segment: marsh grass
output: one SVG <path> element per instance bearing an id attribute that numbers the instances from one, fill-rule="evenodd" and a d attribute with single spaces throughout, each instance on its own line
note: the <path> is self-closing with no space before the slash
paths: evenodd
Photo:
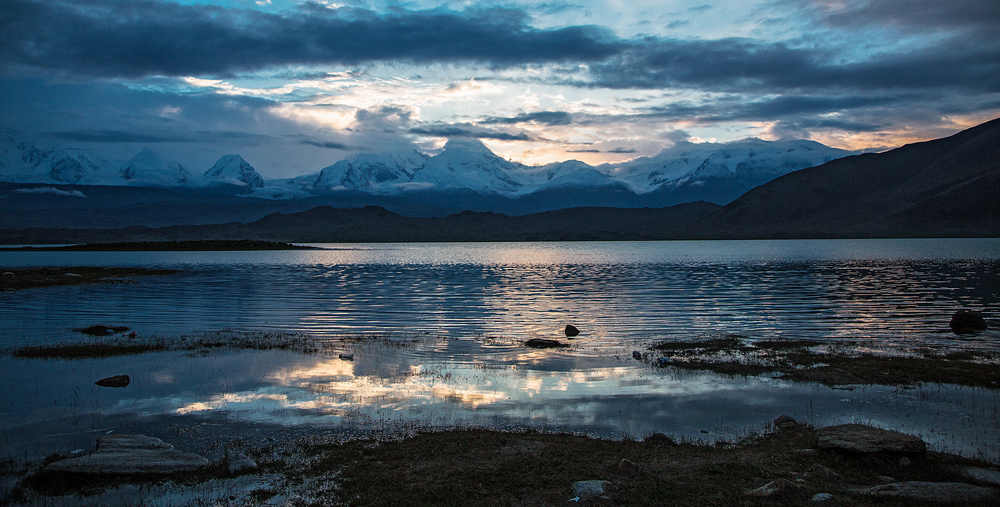
<path id="1" fill-rule="evenodd" d="M 94 337 L 85 341 L 40 345 L 30 345 L 6 349 L 0 352 L 19 358 L 32 359 L 59 359 L 63 360 L 103 358 L 166 351 L 188 351 L 194 353 L 208 353 L 214 350 L 282 350 L 310 354 L 329 354 L 341 349 L 344 344 L 375 344 L 395 348 L 406 348 L 431 338 L 429 334 L 363 334 L 321 338 L 306 334 L 279 331 L 227 330 L 209 331 L 193 335 L 128 337 L 117 334 L 107 334 L 106 330 L 110 329 L 117 333 L 127 331 L 129 327 L 96 325 L 75 330 Z"/>
<path id="2" fill-rule="evenodd" d="M 121 268 L 82 266 L 76 267 L 53 267 L 18 269 L 3 269 L 4 273 L 0 278 L 0 291 L 12 291 L 66 285 L 75 285 L 95 283 L 127 283 L 131 277 L 142 276 L 159 276 L 177 274 L 177 270 L 136 268 Z"/>
<path id="3" fill-rule="evenodd" d="M 995 354 L 983 351 L 952 351 L 940 353 L 923 349 L 920 355 L 887 352 L 878 354 L 853 352 L 848 345 L 804 340 L 770 340 L 750 342 L 734 338 L 717 339 L 685 342 L 670 342 L 656 345 L 652 348 L 665 353 L 656 364 L 684 369 L 703 370 L 730 376 L 747 376 L 779 373 L 783 379 L 833 385 L 857 384 L 896 385 L 902 386 L 926 383 L 950 384 L 1000 390 L 1000 365 Z"/>
<path id="4" fill-rule="evenodd" d="M 89 339 L 83 342 L 75 342 L 17 347 L 2 351 L 14 357 L 30 359 L 60 359 L 64 360 L 101 358 L 141 354 L 153 352 L 174 351 L 208 352 L 218 349 L 241 350 L 286 350 L 304 353 L 319 353 L 324 347 L 326 343 L 308 335 L 292 333 L 224 330 L 208 332 L 193 336 L 169 337 L 158 336 L 131 338 L 120 336 L 112 336 L 102 339 Z"/>

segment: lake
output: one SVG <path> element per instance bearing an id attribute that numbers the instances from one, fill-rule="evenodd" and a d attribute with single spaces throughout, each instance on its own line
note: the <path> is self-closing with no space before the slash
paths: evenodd
<path id="1" fill-rule="evenodd" d="M 327 338 L 334 348 L 322 356 L 280 351 L 213 352 L 208 354 L 167 352 L 98 360 L 19 360 L 0 356 L 0 442 L 13 453 L 31 455 L 86 446 L 95 433 L 111 431 L 162 433 L 183 427 L 222 428 L 229 432 L 384 431 L 469 425 L 581 432 L 609 438 L 643 437 L 657 431 L 692 440 L 732 439 L 761 428 L 783 412 L 816 424 L 862 422 L 919 434 L 935 449 L 1000 460 L 1000 397 L 997 390 L 940 385 L 912 387 L 847 386 L 839 389 L 766 377 L 737 378 L 657 367 L 654 361 L 632 359 L 632 351 L 648 352 L 654 342 L 731 335 L 841 341 L 847 349 L 908 351 L 923 347 L 1000 350 L 1000 332 L 995 328 L 973 335 L 955 335 L 947 324 L 958 308 L 973 308 L 993 317 L 1000 309 L 1000 239 L 652 242 L 390 244 L 320 245 L 324 250 L 240 252 L 0 252 L 0 266 L 136 266 L 179 269 L 176 275 L 136 278 L 133 283 L 66 286 L 0 294 L 0 347 L 81 340 L 73 328 L 99 324 L 128 326 L 141 334 L 178 339 L 194 333 L 227 329 L 293 332 Z M 521 345 L 528 338 L 561 338 L 564 325 L 573 324 L 583 331 L 568 349 L 534 350 Z M 95 379 L 125 373 L 134 379 L 126 389 L 99 388 Z M 382 338 L 362 341 L 342 339 L 375 332 Z M 339 352 L 355 354 L 352 362 L 337 358 Z"/>

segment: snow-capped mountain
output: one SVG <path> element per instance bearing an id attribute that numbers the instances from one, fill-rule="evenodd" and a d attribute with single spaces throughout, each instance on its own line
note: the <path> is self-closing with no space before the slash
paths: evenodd
<path id="1" fill-rule="evenodd" d="M 451 139 L 445 146 L 442 152 L 426 161 L 413 175 L 410 181 L 419 185 L 414 185 L 412 189 L 459 190 L 470 190 L 477 193 L 484 194 L 517 195 L 526 184 L 513 176 L 522 170 L 521 166 L 496 155 L 478 140 L 466 139 Z"/>
<path id="2" fill-rule="evenodd" d="M 572 160 L 563 162 L 554 163 L 538 167 L 524 167 L 518 172 L 514 173 L 518 178 L 526 182 L 526 187 L 531 191 L 536 191 L 542 189 L 567 188 L 597 188 L 622 186 L 621 182 L 585 163 L 577 160 Z"/>
<path id="3" fill-rule="evenodd" d="M 697 184 L 715 178 L 743 182 L 744 191 L 793 171 L 819 165 L 854 153 L 829 147 L 813 141 L 804 140 L 786 141 L 768 141 L 753 138 L 727 143 L 700 143 L 680 142 L 654 156 L 634 159 L 622 164 L 601 166 L 597 169 L 625 183 L 630 189 L 638 194 L 668 190 Z"/>
<path id="4" fill-rule="evenodd" d="M 155 187 L 192 186 L 193 182 L 191 174 L 184 166 L 177 162 L 167 160 L 149 148 L 145 148 L 131 159 L 119 170 L 118 174 L 123 181 L 123 185 Z"/>
<path id="5" fill-rule="evenodd" d="M 108 161 L 93 153 L 83 150 L 66 149 L 56 146 L 45 146 L 21 139 L 16 132 L 2 132 L 0 136 L 0 181 L 40 183 L 62 183 L 73 184 L 88 180 L 110 165 Z"/>
<path id="6" fill-rule="evenodd" d="M 264 187 L 264 178 L 247 162 L 240 155 L 230 154 L 222 157 L 208 170 L 203 175 L 203 183 L 208 185 L 225 184 L 243 186 L 253 189 Z"/>
<path id="7" fill-rule="evenodd" d="M 0 134 L 0 182 L 152 187 L 199 187 L 236 185 L 249 191 L 241 195 L 270 199 L 295 199 L 321 195 L 353 195 L 352 199 L 381 198 L 426 199 L 429 192 L 523 199 L 535 194 L 539 203 L 556 196 L 569 202 L 574 194 L 589 202 L 618 203 L 647 206 L 662 206 L 702 200 L 724 205 L 753 188 L 785 174 L 852 154 L 811 141 L 767 141 L 751 139 L 727 143 L 700 143 L 680 142 L 652 157 L 640 157 L 622 163 L 593 166 L 574 160 L 540 166 L 527 166 L 501 158 L 476 139 L 452 139 L 433 157 L 411 149 L 358 154 L 324 168 L 320 172 L 281 180 L 267 180 L 239 155 L 224 155 L 198 179 L 178 162 L 168 160 L 147 147 L 123 164 L 108 161 L 86 150 L 30 143 L 8 132 Z M 614 194 L 614 201 L 604 198 Z"/>
<path id="8" fill-rule="evenodd" d="M 400 193 L 410 181 L 413 175 L 426 161 L 428 157 L 412 149 L 406 150 L 375 153 L 361 153 L 322 169 L 312 186 L 317 192 L 321 192 L 349 189 L 379 195 L 395 195 Z"/>

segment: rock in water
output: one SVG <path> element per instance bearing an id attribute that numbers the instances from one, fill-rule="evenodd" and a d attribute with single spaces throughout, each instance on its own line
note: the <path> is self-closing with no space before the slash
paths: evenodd
<path id="1" fill-rule="evenodd" d="M 579 335 L 580 333 L 579 329 L 572 325 L 567 325 L 565 328 L 565 335 L 568 337 L 574 337 Z"/>
<path id="2" fill-rule="evenodd" d="M 922 501 L 933 503 L 939 503 L 978 502 L 999 497 L 996 489 L 963 483 L 951 482 L 938 482 L 908 481 L 876 486 L 862 492 L 867 495 L 878 497 L 888 497 Z"/>
<path id="3" fill-rule="evenodd" d="M 548 348 L 565 347 L 568 346 L 556 340 L 544 339 L 538 338 L 526 340 L 525 346 L 536 348 Z"/>
<path id="4" fill-rule="evenodd" d="M 127 375 L 118 375 L 109 377 L 96 381 L 95 385 L 106 387 L 122 388 L 128 386 L 130 382 L 130 377 Z"/>
<path id="5" fill-rule="evenodd" d="M 89 455 L 54 462 L 45 467 L 45 472 L 54 472 L 99 475 L 135 475 L 168 474 L 195 471 L 209 465 L 209 460 L 196 454 L 177 451 L 170 445 L 157 438 L 141 435 L 109 435 L 98 440 L 98 450 Z"/>
<path id="6" fill-rule="evenodd" d="M 822 449 L 836 449 L 861 453 L 883 452 L 921 454 L 926 452 L 926 443 L 919 438 L 894 431 L 890 431 L 859 424 L 846 424 L 822 428 L 817 431 L 817 446 Z"/>
<path id="7" fill-rule="evenodd" d="M 957 311 L 952 317 L 950 324 L 952 330 L 959 333 L 986 330 L 987 326 L 983 315 L 979 312 L 963 309 Z"/>

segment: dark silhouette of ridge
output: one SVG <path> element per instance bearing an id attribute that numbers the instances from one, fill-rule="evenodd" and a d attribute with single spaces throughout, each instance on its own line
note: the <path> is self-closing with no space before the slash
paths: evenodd
<path id="1" fill-rule="evenodd" d="M 945 138 L 907 145 L 884 153 L 858 155 L 835 160 L 819 166 L 791 173 L 753 189 L 721 209 L 692 225 L 687 232 L 689 236 L 711 238 L 843 237 L 994 237 L 1000 235 L 1000 119 L 996 119 Z"/>

